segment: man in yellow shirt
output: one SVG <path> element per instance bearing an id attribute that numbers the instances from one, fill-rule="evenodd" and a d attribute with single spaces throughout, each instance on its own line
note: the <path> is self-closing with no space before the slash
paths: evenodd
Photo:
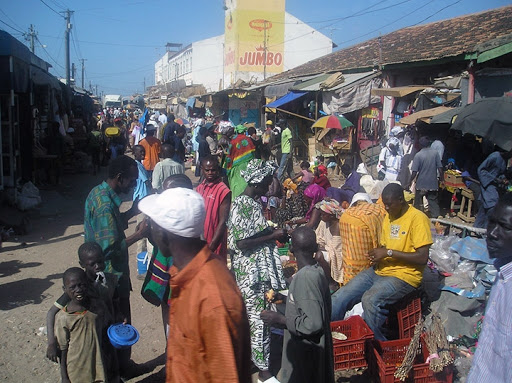
<path id="1" fill-rule="evenodd" d="M 405 200 L 402 187 L 397 184 L 388 184 L 382 192 L 382 200 L 387 212 L 382 227 L 381 246 L 370 251 L 368 255 L 372 266 L 355 276 L 349 283 L 338 290 L 332 297 L 332 320 L 340 320 L 344 318 L 345 313 L 358 303 L 362 301 L 364 311 L 363 318 L 374 333 L 376 340 L 387 340 L 383 327 L 389 312 L 389 306 L 399 301 L 405 296 L 417 289 L 421 284 L 423 271 L 428 259 L 430 246 L 432 242 L 430 227 L 430 222 L 426 215 L 408 204 Z"/>

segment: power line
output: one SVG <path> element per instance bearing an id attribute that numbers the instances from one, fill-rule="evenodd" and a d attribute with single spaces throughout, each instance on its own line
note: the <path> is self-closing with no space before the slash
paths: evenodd
<path id="1" fill-rule="evenodd" d="M 335 19 L 330 19 L 335 21 L 317 29 L 289 39 L 284 41 L 281 43 L 270 46 L 268 48 L 286 43 L 303 37 L 308 35 L 313 34 L 317 31 L 331 27 L 336 24 L 344 20 L 351 18 L 362 16 L 368 13 L 376 12 L 381 10 L 388 9 L 411 1 L 413 0 L 403 0 L 402 2 L 394 4 L 389 6 L 376 9 L 372 11 L 369 10 L 382 2 L 375 3 L 369 7 L 368 7 L 363 10 L 358 11 L 350 15 Z M 310 23 L 305 23 L 308 24 Z"/>
<path id="2" fill-rule="evenodd" d="M 83 57 L 79 44 L 79 40 L 77 28 L 77 24 L 75 19 L 74 14 L 72 15 L 74 24 L 74 29 L 72 32 L 73 41 L 74 47 L 76 42 L 76 44 L 75 51 L 77 47 L 78 49 L 77 55 L 78 54 L 80 58 L 84 58 Z"/>
<path id="3" fill-rule="evenodd" d="M 422 23 L 427 20 L 441 12 L 446 9 L 462 1 L 463 0 L 458 0 L 442 8 L 436 12 L 425 18 L 417 23 L 414 24 L 408 27 L 410 27 L 415 26 Z"/>
<path id="4" fill-rule="evenodd" d="M 59 12 L 54 9 L 43 0 L 40 0 L 41 2 L 42 3 L 56 14 L 60 17 L 62 17 L 62 16 Z"/>
<path id="5" fill-rule="evenodd" d="M 12 19 L 1 9 L 0 10 L 0 11 L 10 22 L 14 24 L 14 26 L 15 26 L 20 29 L 23 29 L 23 27 L 21 27 Z"/>
<path id="6" fill-rule="evenodd" d="M 417 8 L 405 15 L 393 21 L 392 22 L 378 28 L 364 34 L 351 39 L 340 42 L 339 45 L 354 41 L 360 39 L 361 37 L 365 37 L 374 33 L 390 26 L 400 21 L 421 9 L 427 6 L 436 0 L 430 0 L 430 1 Z"/>
<path id="7" fill-rule="evenodd" d="M 26 33 L 16 28 L 1 20 L 0 21 L 0 22 L 4 24 L 10 28 L 22 34 Z"/>
<path id="8" fill-rule="evenodd" d="M 55 0 L 50 0 L 51 2 L 59 8 L 63 10 L 67 9 L 66 8 L 66 6 L 61 3 L 60 3 Z"/>
<path id="9" fill-rule="evenodd" d="M 50 59 L 53 63 L 54 63 L 59 67 L 63 69 L 66 69 L 56 61 L 49 53 L 45 47 L 38 38 L 37 36 L 35 37 L 40 44 L 46 54 Z M 58 73 L 54 66 L 54 69 L 57 74 L 60 78 L 64 78 L 63 77 L 60 73 Z"/>

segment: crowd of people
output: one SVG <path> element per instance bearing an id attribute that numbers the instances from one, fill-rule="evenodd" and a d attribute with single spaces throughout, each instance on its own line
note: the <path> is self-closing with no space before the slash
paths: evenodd
<path id="1" fill-rule="evenodd" d="M 333 354 L 330 321 L 342 320 L 357 303 L 362 302 L 363 318 L 378 340 L 387 340 L 392 335 L 386 325 L 390 306 L 419 290 L 433 241 L 430 221 L 422 210 L 425 196 L 432 215 L 438 216 L 437 191 L 444 172 L 437 146 L 425 137 L 419 139 L 420 150 L 413 157 L 400 131 L 394 130 L 378 162 L 386 184 L 379 194 L 370 196 L 363 184 L 368 174 L 363 163 L 355 169 L 346 165 L 341 168 L 346 180 L 340 188 L 331 186 L 324 157 L 318 157 L 314 165 L 304 160 L 298 173 L 292 173 L 293 138 L 286 121 L 268 122 L 262 136 L 246 125 L 231 126 L 198 118 L 191 138 L 197 187 L 185 173 L 185 127 L 176 123 L 172 115 L 159 114 L 148 117 L 124 114 L 131 123 L 129 130 L 114 109 L 99 117 L 98 129 L 106 136 L 112 120 L 121 132 L 107 142 L 111 156 L 106 180 L 92 189 L 85 202 L 84 221 L 85 242 L 78 250 L 79 266 L 64 271 L 64 294 L 48 312 L 48 358 L 61 363 L 62 382 L 115 381 L 132 376 L 137 367 L 131 360 L 131 348 L 113 349 L 105 332 L 111 323 L 131 323 L 130 246 L 137 243 L 137 253 L 147 251 L 150 259 L 141 292 L 145 300 L 162 308 L 162 321 L 167 344 L 167 382 L 251 382 L 251 374 L 257 373 L 258 382 L 334 382 Z M 499 262 L 501 279 L 492 294 L 489 314 L 496 319 L 486 322 L 469 381 L 478 382 L 488 374 L 512 378 L 511 373 L 500 366 L 490 373 L 486 363 L 504 361 L 511 345 L 510 332 L 504 326 L 509 308 L 511 256 L 505 251 L 512 237 L 512 202 L 509 194 L 500 199 L 492 191 L 506 167 L 501 165 L 512 156 L 506 153 L 492 154 L 478 169 L 490 178 L 480 177 L 484 202 L 494 197 L 495 210 L 484 203 L 482 213 L 489 221 L 488 249 Z M 284 330 L 280 367 L 271 362 L 272 329 Z M 133 191 L 133 205 L 121 214 L 121 195 Z M 125 235 L 129 219 L 138 216 L 134 234 Z M 411 205 L 405 195 L 412 182 L 417 195 Z M 292 276 L 285 273 L 284 264 L 295 266 Z M 400 183 L 404 167 L 409 169 L 407 181 Z M 283 257 L 279 249 L 289 245 L 289 255 Z M 495 334 L 504 334 L 501 340 L 493 344 Z M 133 158 L 122 153 L 131 148 Z"/>

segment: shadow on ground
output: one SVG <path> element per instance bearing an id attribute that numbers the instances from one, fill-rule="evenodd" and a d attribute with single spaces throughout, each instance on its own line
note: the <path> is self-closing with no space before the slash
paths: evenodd
<path id="1" fill-rule="evenodd" d="M 43 264 L 39 262 L 33 262 L 25 263 L 18 260 L 13 260 L 0 263 L 0 278 L 7 277 L 18 273 L 24 268 L 37 267 Z"/>
<path id="2" fill-rule="evenodd" d="M 34 304 L 40 304 L 47 296 L 43 293 L 54 284 L 53 280 L 60 279 L 63 274 L 52 274 L 43 279 L 41 278 L 28 278 L 21 280 L 0 285 L 2 289 L 2 294 L 0 294 L 0 311 L 6 311 L 19 307 Z"/>

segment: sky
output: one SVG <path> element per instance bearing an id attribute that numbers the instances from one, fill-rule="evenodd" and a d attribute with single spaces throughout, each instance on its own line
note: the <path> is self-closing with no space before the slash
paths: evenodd
<path id="1" fill-rule="evenodd" d="M 143 91 L 144 86 L 154 85 L 154 64 L 165 52 L 166 42 L 182 43 L 184 47 L 192 42 L 224 34 L 224 19 L 223 0 L 123 0 L 0 0 L 0 27 L 28 45 L 24 35 L 32 23 L 37 33 L 35 48 L 37 55 L 52 65 L 51 72 L 58 77 L 65 77 L 65 52 L 64 45 L 65 21 L 61 12 L 67 9 L 74 11 L 71 18 L 72 25 L 70 46 L 71 60 L 77 67 L 76 83 L 81 86 L 81 64 L 83 58 L 85 70 L 84 81 L 87 90 L 90 83 L 99 93 L 128 95 Z M 371 38 L 405 27 L 432 22 L 509 5 L 509 0 L 317 0 L 287 0 L 286 11 L 328 36 L 342 49 Z"/>

